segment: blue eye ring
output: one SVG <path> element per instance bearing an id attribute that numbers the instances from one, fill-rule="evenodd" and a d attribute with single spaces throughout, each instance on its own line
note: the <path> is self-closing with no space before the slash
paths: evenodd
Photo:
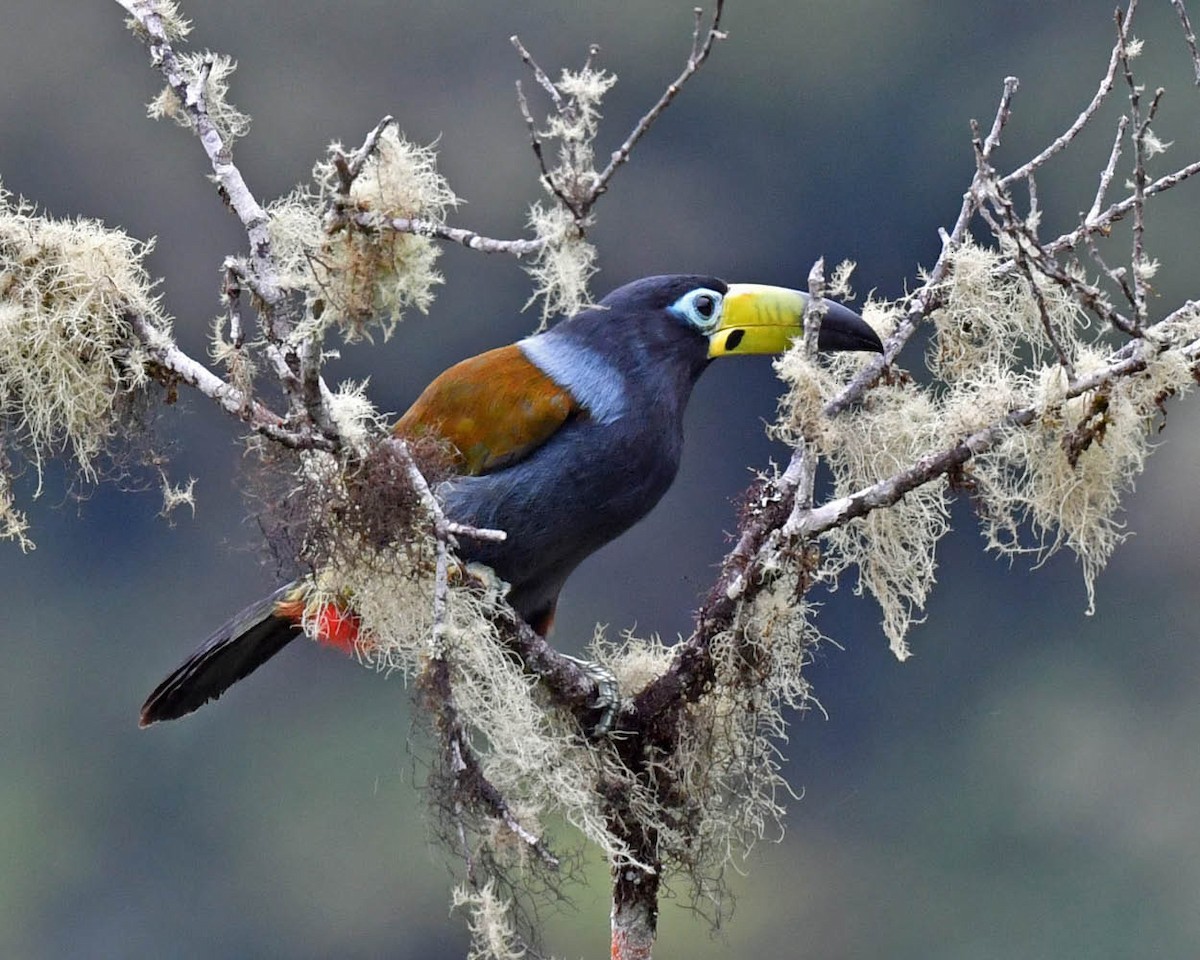
<path id="1" fill-rule="evenodd" d="M 673 305 L 673 309 L 690 324 L 702 333 L 707 333 L 716 328 L 720 321 L 723 297 L 718 291 L 706 288 L 698 288 L 684 295 Z"/>

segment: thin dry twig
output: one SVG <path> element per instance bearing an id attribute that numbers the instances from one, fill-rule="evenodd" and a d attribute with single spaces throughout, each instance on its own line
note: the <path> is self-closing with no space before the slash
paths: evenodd
<path id="1" fill-rule="evenodd" d="M 1110 93 L 1115 82 L 1116 71 L 1120 56 L 1121 44 L 1114 45 L 1106 71 L 1092 99 L 1067 130 L 1031 159 L 1002 178 L 1001 185 L 1008 186 L 1016 181 L 1027 177 L 1068 146 L 1092 119 Z M 1126 20 L 1133 15 L 1137 5 L 1137 0 L 1131 0 L 1124 16 Z"/>
<path id="2" fill-rule="evenodd" d="M 548 166 L 539 134 L 521 83 L 517 80 L 516 87 L 518 106 L 527 128 L 531 147 L 538 164 L 540 182 L 569 210 L 577 221 L 584 218 L 577 204 L 561 187 Z M 518 37 L 514 35 L 511 40 L 516 48 L 521 52 L 523 61 L 534 65 L 535 72 L 540 78 L 544 78 L 554 92 L 553 101 L 559 111 L 564 112 L 568 109 L 558 92 L 521 44 Z"/>
<path id="3" fill-rule="evenodd" d="M 392 229 L 400 232 L 425 236 L 459 244 L 469 249 L 488 254 L 508 254 L 519 258 L 536 253 L 545 247 L 546 241 L 540 238 L 503 240 L 487 237 L 468 229 L 448 227 L 435 221 L 416 219 L 395 218 L 379 223 L 364 215 L 356 219 L 356 224 L 364 228 L 370 225 Z"/>
<path id="4" fill-rule="evenodd" d="M 1185 38 L 1193 64 L 1194 76 L 1194 83 L 1200 87 L 1200 50 L 1197 46 L 1196 38 L 1183 0 L 1170 0 L 1175 8 L 1180 19 Z"/>
<path id="5" fill-rule="evenodd" d="M 696 73 L 709 57 L 716 42 L 727 37 L 720 29 L 724 8 L 724 0 L 717 0 L 709 29 L 701 36 L 702 14 L 700 8 L 695 9 L 696 25 L 694 30 L 692 51 L 682 72 L 666 89 L 662 96 L 638 122 L 622 144 L 611 156 L 610 161 L 597 178 L 583 213 L 589 212 L 601 195 L 607 191 L 609 183 L 619 168 L 627 162 L 634 148 L 676 97 L 684 86 Z"/>
<path id="6" fill-rule="evenodd" d="M 1114 16 L 1118 36 L 1117 47 L 1123 72 L 1129 91 L 1129 119 L 1134 132 L 1133 213 L 1132 302 L 1136 322 L 1140 324 L 1145 320 L 1145 286 L 1141 267 L 1145 260 L 1144 240 L 1145 224 L 1146 152 L 1145 141 L 1150 122 L 1162 95 L 1161 88 L 1157 91 L 1144 121 L 1141 116 L 1141 97 L 1142 87 L 1137 83 L 1131 67 L 1126 16 L 1118 9 Z"/>
<path id="7" fill-rule="evenodd" d="M 151 361 L 150 375 L 169 384 L 186 383 L 214 401 L 224 410 L 245 423 L 254 431 L 290 449 L 310 449 L 331 451 L 336 448 L 329 438 L 306 427 L 292 428 L 278 415 L 231 384 L 222 379 L 181 350 L 168 335 L 139 315 L 129 315 L 125 319 L 141 342 Z"/>
<path id="8" fill-rule="evenodd" d="M 151 0 L 117 0 L 140 26 L 154 63 L 181 104 L 210 162 L 212 173 L 224 200 L 239 218 L 247 237 L 249 253 L 237 280 L 253 291 L 259 302 L 267 344 L 266 353 L 295 416 L 306 418 L 335 445 L 341 441 L 326 404 L 329 389 L 312 377 L 302 377 L 296 372 L 315 361 L 300 350 L 285 347 L 291 324 L 273 250 L 269 216 L 250 189 L 232 157 L 231 147 L 211 118 L 205 92 L 205 79 L 213 64 L 211 56 L 204 59 L 198 79 L 190 80 L 165 28 L 162 15 Z M 309 344 L 319 361 L 320 350 Z"/>
<path id="9" fill-rule="evenodd" d="M 1129 121 L 1128 115 L 1122 115 L 1119 119 L 1115 136 L 1108 160 L 1100 175 L 1097 191 L 1091 207 L 1083 220 L 1084 224 L 1089 224 L 1097 220 L 1115 172 L 1122 150 L 1121 146 Z"/>

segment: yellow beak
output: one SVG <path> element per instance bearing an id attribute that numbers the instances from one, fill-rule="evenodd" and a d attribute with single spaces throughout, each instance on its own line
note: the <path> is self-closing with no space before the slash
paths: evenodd
<path id="1" fill-rule="evenodd" d="M 755 284 L 730 284 L 724 297 L 721 316 L 711 335 L 708 354 L 710 358 L 733 354 L 774 354 L 784 352 L 794 339 L 803 334 L 805 314 L 812 300 L 807 293 L 783 287 Z M 882 352 L 882 344 L 874 330 L 857 314 L 838 303 L 826 300 L 826 313 L 821 323 L 818 345 L 821 350 L 859 350 Z"/>

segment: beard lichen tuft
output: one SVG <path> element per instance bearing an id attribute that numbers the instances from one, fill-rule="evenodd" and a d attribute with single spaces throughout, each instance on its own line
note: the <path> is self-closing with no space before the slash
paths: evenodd
<path id="1" fill-rule="evenodd" d="M 430 238 L 391 229 L 393 219 L 419 219 L 442 222 L 447 208 L 460 202 L 436 168 L 436 150 L 407 142 L 392 125 L 386 128 L 346 192 L 333 159 L 315 164 L 312 186 L 302 186 L 269 206 L 273 247 L 279 264 L 282 286 L 303 293 L 308 314 L 293 336 L 299 340 L 316 337 L 335 326 L 348 341 L 367 336 L 377 326 L 388 337 L 409 307 L 426 312 L 442 279 L 434 267 L 441 250 Z M 330 157 L 342 153 L 340 144 L 330 146 Z"/>
<path id="2" fill-rule="evenodd" d="M 468 911 L 467 925 L 471 938 L 471 945 L 467 954 L 467 960 L 521 960 L 529 956 L 512 920 L 512 901 L 500 895 L 495 881 L 490 880 L 474 888 L 460 884 L 454 888 L 452 902 L 453 909 Z"/>
<path id="3" fill-rule="evenodd" d="M 1079 347 L 1079 335 L 1087 326 L 1087 317 L 1077 300 L 1059 285 L 1035 272 L 1033 282 L 1015 269 L 1004 249 L 983 248 L 969 239 L 952 255 L 949 275 L 941 292 L 942 305 L 930 315 L 935 328 L 927 356 L 928 367 L 935 376 L 949 383 L 961 380 L 978 380 L 982 373 L 995 369 L 1015 370 L 1047 360 L 1053 353 L 1051 332 L 1070 359 Z M 1045 310 L 1044 317 L 1030 285 L 1035 282 Z"/>
<path id="4" fill-rule="evenodd" d="M 1086 312 L 1064 286 L 1036 272 L 1031 279 L 1014 266 L 1010 241 L 988 250 L 969 240 L 953 254 L 949 276 L 935 292 L 934 335 L 925 357 L 933 380 L 925 385 L 892 366 L 857 407 L 828 419 L 822 408 L 854 373 L 854 359 L 812 359 L 796 348 L 780 359 L 777 370 L 790 387 L 774 432 L 787 442 L 811 444 L 833 473 L 833 498 L 847 497 L 897 474 L 975 434 L 987 438 L 980 452 L 941 481 L 922 483 L 895 503 L 828 530 L 821 536 L 825 561 L 820 573 L 832 588 L 849 565 L 858 567 L 858 591 L 867 590 L 881 603 L 884 633 L 898 657 L 908 656 L 907 632 L 920 618 L 936 574 L 936 544 L 949 529 L 948 498 L 959 490 L 970 491 L 988 547 L 1004 555 L 1031 553 L 1040 562 L 1066 545 L 1079 558 L 1091 611 L 1096 577 L 1125 533 L 1119 517 L 1120 501 L 1142 469 L 1164 400 L 1194 386 L 1195 346 L 1200 335 L 1200 309 L 1184 307 L 1131 344 L 1145 368 L 1131 376 L 1101 377 L 1117 359 L 1105 342 L 1105 330 L 1090 331 Z M 1070 377 L 1079 382 L 1095 374 L 1101 385 L 1071 398 Z M 1067 264 L 1066 275 L 1080 272 L 1078 264 Z M 897 317 L 902 303 L 885 309 Z"/>
<path id="5" fill-rule="evenodd" d="M 757 842 L 770 835 L 780 836 L 788 784 L 783 776 L 777 742 L 785 738 L 785 710 L 806 710 L 813 701 L 803 671 L 821 637 L 810 621 L 810 609 L 799 594 L 796 573 L 782 573 L 750 603 L 743 604 L 730 627 L 712 640 L 713 674 L 703 693 L 657 727 L 639 736 L 637 754 L 627 754 L 620 738 L 586 745 L 595 759 L 596 788 L 606 801 L 609 834 L 634 838 L 641 850 L 652 850 L 666 890 L 678 879 L 686 883 L 694 907 L 716 921 L 729 910 L 726 869 L 737 868 Z M 598 632 L 590 652 L 619 678 L 626 696 L 634 695 L 667 670 L 676 652 L 656 638 L 643 640 L 626 633 L 614 644 Z"/>
<path id="6" fill-rule="evenodd" d="M 189 88 L 189 97 L 193 86 L 202 94 L 205 114 L 212 123 L 227 148 L 236 140 L 244 136 L 249 130 L 251 118 L 228 101 L 229 79 L 237 68 L 236 62 L 227 55 L 213 53 L 180 52 L 175 55 Z M 173 87 L 167 86 L 147 105 L 147 115 L 153 119 L 171 119 L 184 128 L 191 129 L 194 124 L 193 116 L 185 107 Z"/>
<path id="7" fill-rule="evenodd" d="M 540 329 L 544 329 L 550 319 L 556 316 L 570 316 L 589 305 L 588 284 L 597 271 L 595 250 L 569 210 L 561 206 L 535 203 L 530 208 L 529 224 L 535 235 L 546 242 L 526 269 L 535 286 L 526 307 L 540 300 L 542 305 Z"/>
<path id="8" fill-rule="evenodd" d="M 833 481 L 832 497 L 842 497 L 891 476 L 942 443 L 945 412 L 953 406 L 958 420 L 969 407 L 956 393 L 940 400 L 896 368 L 855 408 L 830 419 L 821 411 L 865 361 L 856 354 L 841 354 L 829 359 L 807 357 L 799 344 L 778 361 L 777 370 L 790 389 L 781 406 L 775 434 L 794 444 L 807 441 L 829 466 Z M 824 559 L 819 575 L 833 589 L 844 571 L 853 565 L 858 571 L 856 592 L 868 591 L 879 603 L 883 616 L 882 627 L 897 658 L 908 657 L 907 633 L 922 618 L 925 601 L 936 580 L 936 546 L 948 529 L 948 497 L 942 484 L 925 484 L 887 510 L 877 510 L 860 519 L 826 532 L 823 543 Z M 897 305 L 871 304 L 863 314 L 885 331 L 901 313 Z"/>
<path id="9" fill-rule="evenodd" d="M 1126 534 L 1119 516 L 1122 496 L 1131 489 L 1152 449 L 1151 440 L 1164 395 L 1183 393 L 1192 387 L 1191 363 L 1178 348 L 1155 353 L 1151 348 L 1144 372 L 1116 379 L 1072 398 L 1066 398 L 1067 378 L 1060 367 L 1044 367 L 1029 388 L 1042 414 L 1029 428 L 1009 430 L 999 444 L 976 459 L 974 470 L 978 496 L 987 506 L 981 517 L 988 547 L 1004 555 L 1032 553 L 1040 564 L 1066 545 L 1080 561 L 1087 595 L 1087 611 L 1095 611 L 1095 579 Z M 1082 378 L 1109 365 L 1111 355 L 1103 349 L 1081 348 L 1075 365 Z M 1020 535 L 1026 525 L 1032 533 L 1032 543 Z"/>
<path id="10" fill-rule="evenodd" d="M 160 18 L 163 31 L 168 40 L 175 43 L 185 38 L 191 31 L 193 25 L 179 12 L 178 3 L 173 0 L 153 0 L 146 5 Z M 132 16 L 126 19 L 125 24 L 136 35 L 144 38 L 146 31 L 141 21 Z"/>
<path id="11" fill-rule="evenodd" d="M 28 202 L 15 200 L 0 187 L 0 427 L 7 442 L 27 455 L 40 473 L 44 459 L 64 451 L 73 458 L 83 481 L 95 482 L 102 461 L 141 429 L 150 409 L 144 398 L 151 381 L 149 360 L 130 326 L 130 316 L 138 316 L 153 327 L 165 331 L 170 327 L 143 263 L 152 246 L 91 219 L 59 220 L 39 214 Z M 24 543 L 24 515 L 4 509 L 4 530 Z M 11 505 L 11 486 L 5 483 L 3 499 Z"/>
<path id="12" fill-rule="evenodd" d="M 615 75 L 591 66 L 590 61 L 577 71 L 563 70 L 560 78 L 554 85 L 561 97 L 539 138 L 558 144 L 558 164 L 548 172 L 549 182 L 542 185 L 553 197 L 549 206 L 538 201 L 530 206 L 529 224 L 536 237 L 545 242 L 527 269 L 535 287 L 527 306 L 541 300 L 541 326 L 557 315 L 570 316 L 589 304 L 588 283 L 597 270 L 595 249 L 584 235 L 591 222 L 589 212 L 600 175 L 595 167 L 594 140 L 598 131 L 601 101 L 617 80 Z"/>

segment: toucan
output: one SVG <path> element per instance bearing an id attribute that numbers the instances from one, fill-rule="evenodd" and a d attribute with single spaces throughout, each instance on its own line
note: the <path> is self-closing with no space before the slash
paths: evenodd
<path id="1" fill-rule="evenodd" d="M 714 358 L 734 355 L 780 353 L 801 333 L 813 303 L 807 293 L 783 287 L 733 283 L 701 275 L 667 275 L 636 279 L 548 330 L 457 363 L 434 379 L 392 429 L 396 437 L 438 437 L 453 449 L 455 472 L 436 489 L 447 518 L 473 527 L 503 530 L 508 535 L 501 543 L 463 538 L 457 552 L 461 561 L 489 566 L 508 587 L 507 601 L 543 637 L 551 630 L 559 593 L 570 574 L 585 558 L 641 520 L 665 494 L 679 470 L 685 409 L 695 383 Z M 252 672 L 303 633 L 310 582 L 298 579 L 245 609 L 219 628 L 151 693 L 141 710 L 141 726 L 188 715 Z M 842 304 L 826 301 L 817 346 L 826 351 L 883 351 L 878 334 L 860 317 Z M 352 609 L 331 608 L 306 618 L 318 641 L 352 652 L 359 623 Z"/>

